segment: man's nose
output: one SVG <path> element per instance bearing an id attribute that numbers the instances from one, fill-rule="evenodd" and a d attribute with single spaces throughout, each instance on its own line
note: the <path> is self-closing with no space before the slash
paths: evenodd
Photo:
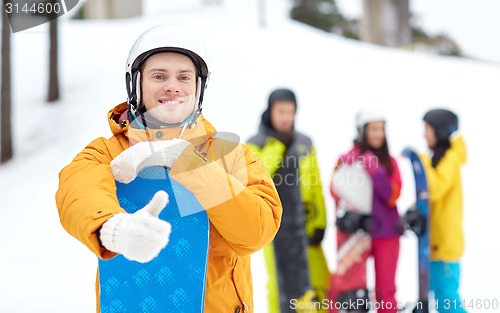
<path id="1" fill-rule="evenodd" d="M 179 92 L 179 84 L 177 80 L 173 79 L 168 79 L 167 81 L 166 79 L 164 86 L 163 85 L 163 90 L 166 92 L 175 93 Z"/>

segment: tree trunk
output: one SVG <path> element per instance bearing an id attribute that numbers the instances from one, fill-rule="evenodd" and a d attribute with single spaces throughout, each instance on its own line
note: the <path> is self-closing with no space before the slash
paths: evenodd
<path id="1" fill-rule="evenodd" d="M 1 145 L 0 150 L 0 164 L 12 159 L 13 154 L 12 143 L 11 118 L 11 79 L 10 56 L 10 27 L 7 15 L 2 4 L 2 28 L 1 51 L 1 83 L 0 122 Z"/>
<path id="2" fill-rule="evenodd" d="M 262 28 L 266 27 L 266 5 L 265 1 L 267 0 L 258 0 L 258 12 L 259 22 L 259 26 L 264 27 Z"/>
<path id="3" fill-rule="evenodd" d="M 117 19 L 130 17 L 141 16 L 142 14 L 142 0 L 86 0 L 83 9 L 84 19 Z"/>
<path id="4" fill-rule="evenodd" d="M 50 41 L 49 64 L 49 77 L 48 100 L 49 102 L 59 100 L 59 87 L 58 64 L 58 19 L 54 18 L 49 22 L 50 32 Z"/>
<path id="5" fill-rule="evenodd" d="M 409 21 L 410 17 L 409 6 L 409 0 L 363 0 L 363 14 L 360 37 L 364 41 L 386 46 L 401 46 L 410 44 L 412 40 Z"/>

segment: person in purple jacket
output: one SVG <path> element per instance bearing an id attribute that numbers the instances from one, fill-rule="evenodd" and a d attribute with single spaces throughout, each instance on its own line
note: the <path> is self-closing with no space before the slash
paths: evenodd
<path id="1" fill-rule="evenodd" d="M 395 298 L 396 288 L 395 282 L 396 270 L 399 254 L 399 217 L 396 202 L 400 195 L 402 183 L 400 174 L 396 160 L 390 155 L 385 130 L 385 117 L 383 113 L 375 110 L 361 110 L 356 117 L 356 124 L 358 132 L 352 149 L 340 157 L 336 164 L 335 169 L 344 164 L 351 164 L 355 162 L 360 162 L 370 176 L 373 184 L 372 215 L 358 219 L 358 224 L 353 227 L 357 229 L 345 229 L 346 225 L 353 226 L 353 220 L 345 221 L 349 214 L 337 220 L 337 252 L 347 243 L 354 230 L 361 229 L 367 233 L 368 243 L 358 249 L 361 253 L 350 266 L 337 271 L 332 277 L 329 294 L 330 300 L 337 302 L 358 303 L 357 312 L 368 312 L 369 307 L 368 302 L 368 293 L 366 285 L 366 262 L 369 257 L 373 257 L 375 269 L 375 288 L 376 306 L 370 306 L 377 308 L 377 313 L 392 313 L 398 311 L 398 305 Z M 338 210 L 340 201 L 332 181 L 331 192 Z M 328 312 L 338 312 L 334 308 Z"/>

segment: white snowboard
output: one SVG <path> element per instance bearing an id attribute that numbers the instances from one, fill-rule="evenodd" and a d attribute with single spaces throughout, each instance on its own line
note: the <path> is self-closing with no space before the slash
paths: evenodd
<path id="1" fill-rule="evenodd" d="M 372 210 L 372 205 L 373 187 L 371 178 L 360 162 L 358 162 L 351 164 L 341 164 L 335 171 L 332 178 L 333 189 L 340 199 L 340 203 L 343 207 L 342 209 L 364 214 L 370 214 Z"/>

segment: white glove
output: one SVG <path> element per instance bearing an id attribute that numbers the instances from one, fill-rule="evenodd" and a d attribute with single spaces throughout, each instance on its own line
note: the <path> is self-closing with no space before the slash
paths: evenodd
<path id="1" fill-rule="evenodd" d="M 103 245 L 107 250 L 121 254 L 129 260 L 145 263 L 150 261 L 158 255 L 162 249 L 166 247 L 171 231 L 171 225 L 167 222 L 158 218 L 158 216 L 168 202 L 168 194 L 161 190 L 156 193 L 147 205 L 133 214 L 123 213 L 116 214 L 106 221 L 102 226 L 100 233 L 100 239 Z"/>
<path id="2" fill-rule="evenodd" d="M 171 168 L 173 164 L 188 145 L 189 146 L 191 142 L 181 139 L 171 139 L 173 140 L 157 141 L 146 141 L 140 142 L 132 146 L 125 150 L 112 160 L 110 164 L 113 175 L 116 180 L 123 183 L 128 183 L 134 180 L 139 172 L 144 168 L 150 166 L 163 166 Z"/>

